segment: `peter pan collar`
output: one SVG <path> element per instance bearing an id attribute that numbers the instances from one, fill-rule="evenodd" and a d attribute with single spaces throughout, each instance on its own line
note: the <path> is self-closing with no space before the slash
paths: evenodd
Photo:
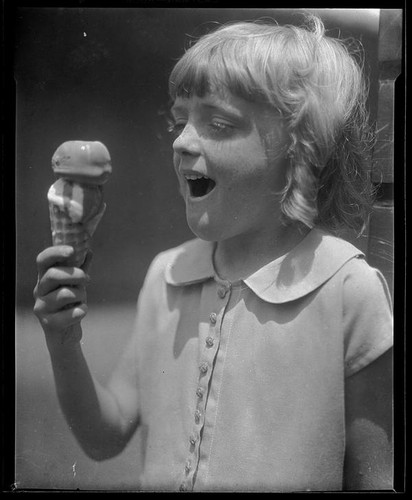
<path id="1" fill-rule="evenodd" d="M 315 290 L 334 275 L 348 260 L 358 257 L 364 257 L 363 253 L 353 245 L 318 228 L 314 228 L 308 234 L 296 247 L 287 254 L 269 263 L 242 281 L 258 296 L 267 302 L 280 304 L 300 298 Z M 176 286 L 184 286 L 204 281 L 211 278 L 216 278 L 213 262 L 213 255 L 215 243 L 198 239 L 192 240 L 177 248 L 171 260 L 166 267 L 165 278 L 168 284 Z"/>

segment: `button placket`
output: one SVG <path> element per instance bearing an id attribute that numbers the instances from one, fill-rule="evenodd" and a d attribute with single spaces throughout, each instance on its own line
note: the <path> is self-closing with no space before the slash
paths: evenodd
<path id="1" fill-rule="evenodd" d="M 189 457 L 188 457 L 184 467 L 184 479 L 181 485 L 183 491 L 192 490 L 193 484 L 194 472 L 196 469 L 199 458 L 200 434 L 204 421 L 204 413 L 203 398 L 210 374 L 210 367 L 208 361 L 204 361 L 199 364 L 199 377 L 198 386 L 196 392 L 197 399 L 196 403 L 196 407 L 193 418 L 193 425 L 192 432 L 189 437 Z"/>
<path id="2" fill-rule="evenodd" d="M 221 317 L 228 302 L 230 296 L 231 284 L 228 282 L 218 282 L 217 284 L 217 294 L 221 299 L 225 299 L 224 304 L 218 304 L 219 312 L 213 311 L 209 313 L 209 331 L 204 341 L 201 360 L 199 366 L 199 376 L 198 387 L 196 391 L 197 400 L 195 416 L 195 423 L 202 426 L 204 422 L 204 413 L 205 396 L 208 390 L 210 378 L 212 375 L 212 369 L 218 349 L 220 341 L 220 331 Z"/>
<path id="3" fill-rule="evenodd" d="M 209 335 L 206 337 L 205 342 L 206 347 L 209 349 L 215 346 L 219 339 L 217 338 L 217 334 L 218 330 L 217 325 L 218 316 L 215 312 L 211 312 L 209 316 Z"/>
<path id="4" fill-rule="evenodd" d="M 205 423 L 205 407 L 213 370 L 214 363 L 220 342 L 220 329 L 224 311 L 229 301 L 231 288 L 230 283 L 223 283 L 218 281 L 214 292 L 218 297 L 213 308 L 208 317 L 209 321 L 208 332 L 205 331 L 201 340 L 203 347 L 200 352 L 200 358 L 198 368 L 198 384 L 194 396 L 196 398 L 195 409 L 193 416 L 192 432 L 189 437 L 188 455 L 187 460 L 184 466 L 182 484 L 185 491 L 193 489 L 194 475 L 198 467 L 200 452 L 201 440 L 200 436 Z"/>
<path id="5" fill-rule="evenodd" d="M 199 371 L 198 385 L 196 391 L 196 408 L 193 417 L 193 425 L 192 432 L 189 437 L 189 457 L 186 462 L 184 469 L 185 478 L 181 484 L 187 489 L 185 490 L 192 489 L 193 483 L 194 472 L 197 466 L 199 457 L 200 435 L 204 422 L 204 395 L 208 386 L 213 358 L 209 361 L 201 361 L 198 367 Z M 190 462 L 190 469 L 188 465 Z M 190 487 L 188 484 L 190 481 Z"/>
<path id="6" fill-rule="evenodd" d="M 180 486 L 180 491 L 188 491 L 192 490 L 193 486 L 193 481 L 194 473 L 198 460 L 199 454 L 199 450 L 198 446 L 199 438 L 197 434 L 194 431 L 189 437 L 189 445 L 190 443 L 189 451 L 189 455 L 185 462 L 184 469 L 184 477 Z"/>

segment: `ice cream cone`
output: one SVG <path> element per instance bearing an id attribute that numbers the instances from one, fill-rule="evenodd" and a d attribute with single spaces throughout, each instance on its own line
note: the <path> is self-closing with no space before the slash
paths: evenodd
<path id="1" fill-rule="evenodd" d="M 84 262 L 91 243 L 91 239 L 96 228 L 105 211 L 106 206 L 103 202 L 103 187 L 111 172 L 111 159 L 106 147 L 101 142 L 73 141 L 68 141 L 59 146 L 52 158 L 52 166 L 54 173 L 60 178 L 49 188 L 48 197 L 53 245 L 71 245 L 74 249 L 74 253 L 67 263 L 80 268 Z"/>
<path id="2" fill-rule="evenodd" d="M 71 245 L 74 249 L 74 254 L 69 263 L 75 266 L 80 267 L 83 263 L 90 246 L 92 236 L 105 210 L 106 205 L 103 202 L 102 189 L 98 186 L 82 185 L 62 179 L 58 179 L 50 188 L 48 194 L 51 228 L 53 245 Z"/>
<path id="3" fill-rule="evenodd" d="M 73 222 L 66 212 L 51 202 L 49 205 L 51 229 L 52 233 L 52 239 L 53 245 L 68 245 L 74 247 L 74 253 L 71 259 L 67 263 L 76 267 L 81 267 L 91 246 L 91 239 L 99 222 L 103 215 L 107 204 L 103 204 L 99 212 L 91 219 L 87 223 L 81 222 Z"/>

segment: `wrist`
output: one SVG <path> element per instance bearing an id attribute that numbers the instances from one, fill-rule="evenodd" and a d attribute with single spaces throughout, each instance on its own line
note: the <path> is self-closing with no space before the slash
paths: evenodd
<path id="1" fill-rule="evenodd" d="M 45 330 L 45 334 L 46 342 L 50 354 L 57 354 L 62 352 L 66 353 L 78 351 L 81 346 L 80 342 L 82 337 L 82 330 L 80 324 L 76 324 L 69 327 L 65 330 L 57 332 L 55 331 L 49 331 Z"/>

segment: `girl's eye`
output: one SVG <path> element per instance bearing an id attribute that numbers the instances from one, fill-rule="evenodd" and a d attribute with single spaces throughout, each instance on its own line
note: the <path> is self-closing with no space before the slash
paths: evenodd
<path id="1" fill-rule="evenodd" d="M 210 126 L 213 132 L 217 134 L 225 134 L 230 133 L 233 128 L 233 126 L 227 123 L 215 120 L 210 123 Z"/>
<path id="2" fill-rule="evenodd" d="M 226 136 L 230 134 L 234 127 L 234 126 L 226 122 L 219 120 L 210 120 L 210 123 L 205 122 L 203 126 L 209 128 L 209 135 L 222 137 Z M 181 135 L 187 124 L 187 120 L 177 120 L 169 119 L 167 128 L 168 132 L 172 134 L 176 138 Z M 206 129 L 203 130 L 206 132 Z"/>
<path id="3" fill-rule="evenodd" d="M 172 135 L 177 136 L 181 134 L 186 125 L 186 123 L 184 122 L 179 122 L 169 121 L 167 130 L 172 134 Z"/>

